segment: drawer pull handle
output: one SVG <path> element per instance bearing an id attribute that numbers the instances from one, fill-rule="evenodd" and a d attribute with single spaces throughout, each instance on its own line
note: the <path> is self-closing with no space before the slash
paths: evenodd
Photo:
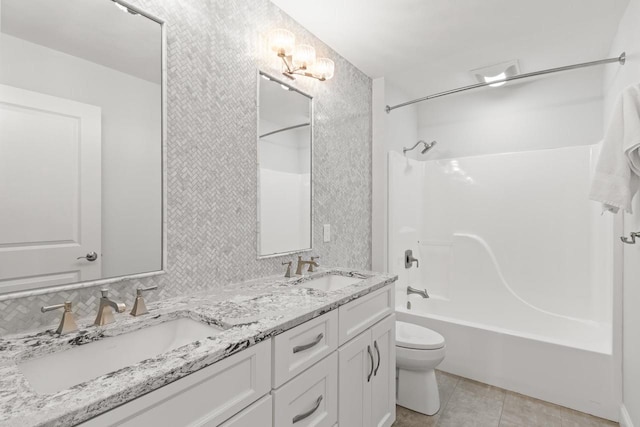
<path id="1" fill-rule="evenodd" d="M 374 371 L 374 376 L 376 376 L 379 368 L 380 367 L 381 359 L 380 352 L 378 346 L 377 341 L 374 341 L 374 347 L 376 351 L 378 360 L 377 363 L 376 367 Z"/>
<path id="2" fill-rule="evenodd" d="M 293 354 L 304 351 L 315 346 L 316 345 L 323 339 L 324 335 L 325 334 L 321 333 L 310 343 L 293 347 Z"/>
<path id="3" fill-rule="evenodd" d="M 308 411 L 301 414 L 295 416 L 292 420 L 294 424 L 309 417 L 311 415 L 318 409 L 323 399 L 323 395 L 320 395 L 317 399 L 313 408 Z"/>
<path id="4" fill-rule="evenodd" d="M 370 382 L 371 378 L 372 374 L 373 376 L 374 364 L 374 359 L 373 354 L 371 350 L 371 346 L 369 344 L 367 347 L 367 351 L 369 355 L 371 363 L 371 369 L 369 373 L 367 378 L 367 382 Z"/>

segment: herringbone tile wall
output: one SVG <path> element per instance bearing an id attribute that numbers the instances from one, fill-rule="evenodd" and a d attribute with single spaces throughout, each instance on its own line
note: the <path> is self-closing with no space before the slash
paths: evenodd
<path id="1" fill-rule="evenodd" d="M 133 4 L 166 21 L 168 37 L 168 138 L 167 143 L 168 173 L 168 257 L 167 274 L 147 279 L 126 281 L 108 286 L 114 298 L 132 304 L 136 286 L 158 284 L 161 290 L 149 295 L 150 299 L 173 297 L 282 271 L 282 257 L 264 260 L 256 260 L 256 199 L 257 195 L 256 148 L 257 119 L 256 102 L 258 68 L 278 76 L 280 65 L 265 49 L 265 35 L 271 28 L 284 27 L 294 32 L 301 43 L 307 42 L 315 46 L 319 56 L 327 56 L 336 62 L 336 77 L 325 83 L 302 78 L 293 83 L 314 97 L 315 109 L 314 159 L 314 253 L 320 255 L 323 265 L 369 268 L 371 241 L 371 80 L 267 0 L 128 0 Z M 99 289 L 95 287 L 10 300 L 0 302 L 0 334 L 36 329 L 55 324 L 60 313 L 40 314 L 39 306 L 66 300 L 74 301 L 76 314 L 82 317 L 95 314 Z M 322 243 L 322 226 L 325 222 L 332 225 L 332 242 Z"/>

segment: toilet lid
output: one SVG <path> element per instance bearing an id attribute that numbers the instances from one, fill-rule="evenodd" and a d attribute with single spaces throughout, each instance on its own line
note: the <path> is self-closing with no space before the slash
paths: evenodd
<path id="1" fill-rule="evenodd" d="M 443 348 L 445 344 L 445 340 L 443 336 L 436 332 L 426 328 L 417 325 L 399 321 L 396 321 L 396 345 L 400 347 L 408 348 L 412 349 L 431 350 Z"/>

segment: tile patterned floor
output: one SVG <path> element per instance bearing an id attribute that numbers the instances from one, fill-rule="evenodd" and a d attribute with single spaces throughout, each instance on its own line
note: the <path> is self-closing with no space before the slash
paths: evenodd
<path id="1" fill-rule="evenodd" d="M 605 427 L 618 426 L 618 424 L 559 406 L 495 387 L 436 370 L 441 402 L 441 410 L 431 417 L 420 414 L 399 406 L 397 408 L 397 417 L 393 427 L 561 427 Z"/>

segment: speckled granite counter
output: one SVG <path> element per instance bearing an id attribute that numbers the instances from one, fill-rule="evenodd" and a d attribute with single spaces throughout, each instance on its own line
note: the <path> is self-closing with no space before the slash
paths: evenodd
<path id="1" fill-rule="evenodd" d="M 210 294 L 198 294 L 149 304 L 150 314 L 136 318 L 125 314 L 116 315 L 116 323 L 100 328 L 83 326 L 92 323 L 90 318 L 78 323 L 82 331 L 61 337 L 54 335 L 51 331 L 2 337 L 0 341 L 0 426 L 70 426 L 84 421 L 187 375 L 257 343 L 283 332 L 395 281 L 396 276 L 334 268 L 321 270 L 307 277 L 286 279 L 279 276 L 253 280 L 227 286 Z M 158 356 L 80 384 L 66 390 L 46 395 L 36 393 L 17 367 L 20 362 L 105 338 L 118 335 L 170 320 L 184 317 L 223 328 L 224 331 L 213 337 L 194 342 Z M 359 279 L 355 284 L 335 291 L 327 292 L 301 287 L 299 283 L 328 274 L 338 274 Z"/>

